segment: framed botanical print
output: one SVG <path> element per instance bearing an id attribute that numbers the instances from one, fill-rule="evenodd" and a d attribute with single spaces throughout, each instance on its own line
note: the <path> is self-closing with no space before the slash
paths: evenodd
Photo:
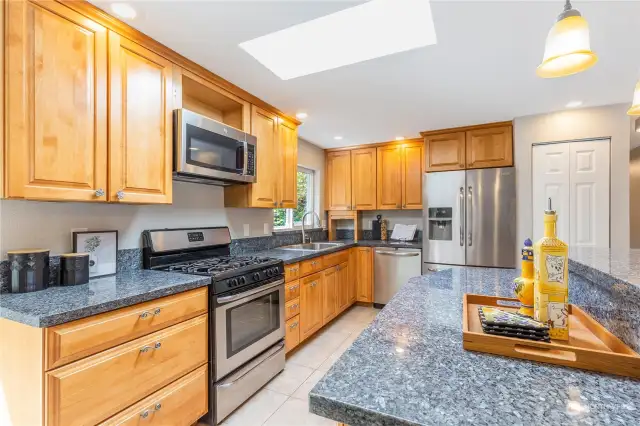
<path id="1" fill-rule="evenodd" d="M 117 272 L 118 231 L 95 231 L 73 232 L 73 252 L 78 253 L 89 253 L 89 274 L 90 278 L 94 278 L 113 275 Z"/>

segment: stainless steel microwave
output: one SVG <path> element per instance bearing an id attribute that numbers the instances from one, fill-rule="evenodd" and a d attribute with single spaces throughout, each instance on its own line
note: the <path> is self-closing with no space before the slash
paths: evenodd
<path id="1" fill-rule="evenodd" d="M 240 183 L 252 183 L 256 181 L 256 137 L 194 112 L 183 108 L 174 110 L 174 180 L 186 181 L 223 186 Z"/>

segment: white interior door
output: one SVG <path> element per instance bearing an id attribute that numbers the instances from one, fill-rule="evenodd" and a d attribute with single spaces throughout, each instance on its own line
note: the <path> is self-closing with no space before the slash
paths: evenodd
<path id="1" fill-rule="evenodd" d="M 570 232 L 569 245 L 575 247 L 609 247 L 610 209 L 610 154 L 609 139 L 596 141 L 570 143 Z"/>
<path id="2" fill-rule="evenodd" d="M 548 206 L 548 199 L 551 198 L 553 208 L 558 214 L 557 230 L 558 238 L 566 242 L 570 241 L 570 230 L 569 226 L 570 214 L 570 150 L 569 143 L 559 143 L 555 144 L 534 145 L 532 162 L 533 200 L 533 232 L 532 241 L 536 241 L 543 237 L 544 231 L 543 221 L 544 213 Z"/>

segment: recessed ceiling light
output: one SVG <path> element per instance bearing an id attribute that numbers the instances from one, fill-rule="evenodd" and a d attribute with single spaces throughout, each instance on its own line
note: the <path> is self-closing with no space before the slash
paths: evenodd
<path id="1" fill-rule="evenodd" d="M 401 141 L 405 139 L 403 136 L 396 136 L 395 139 L 397 141 Z"/>
<path id="2" fill-rule="evenodd" d="M 372 0 L 361 4 L 263 36 L 239 44 L 239 46 L 279 77 L 286 80 L 331 69 L 430 45 L 437 43 L 429 0 Z"/>
<path id="3" fill-rule="evenodd" d="M 126 3 L 111 3 L 111 8 L 112 12 L 119 16 L 119 17 L 127 19 L 131 19 L 135 18 L 137 14 L 135 10 L 132 6 Z"/>
<path id="4" fill-rule="evenodd" d="M 584 103 L 581 101 L 572 101 L 566 104 L 567 109 L 568 108 L 573 108 L 581 106 Z"/>
<path id="5" fill-rule="evenodd" d="M 307 118 L 308 116 L 308 114 L 304 112 L 300 112 L 296 113 L 296 118 L 303 120 Z"/>
<path id="6" fill-rule="evenodd" d="M 341 136 L 334 136 L 334 139 L 337 140 L 341 140 L 344 138 Z"/>

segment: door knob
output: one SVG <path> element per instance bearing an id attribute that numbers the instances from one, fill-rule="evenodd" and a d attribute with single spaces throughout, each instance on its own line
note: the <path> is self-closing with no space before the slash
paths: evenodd
<path id="1" fill-rule="evenodd" d="M 120 200 L 124 199 L 125 195 L 124 191 L 120 190 L 121 191 L 117 191 L 116 196 L 118 200 Z"/>

